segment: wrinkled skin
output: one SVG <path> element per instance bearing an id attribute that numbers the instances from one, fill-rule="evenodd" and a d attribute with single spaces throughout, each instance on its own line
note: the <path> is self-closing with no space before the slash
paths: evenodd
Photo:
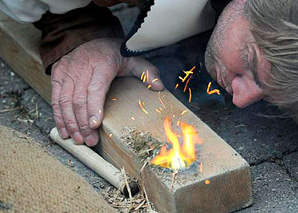
<path id="1" fill-rule="evenodd" d="M 271 64 L 266 59 L 260 49 L 256 44 L 249 27 L 249 23 L 244 14 L 244 7 L 247 0 L 234 0 L 226 7 L 220 18 L 208 44 L 205 56 L 205 61 L 207 70 L 214 79 L 229 93 L 233 95 L 233 103 L 238 107 L 243 108 L 263 98 L 264 94 L 262 88 L 262 84 L 266 79 L 271 69 Z"/>
<path id="2" fill-rule="evenodd" d="M 81 45 L 71 52 L 63 57 L 53 65 L 51 78 L 52 88 L 52 107 L 57 128 L 61 137 L 64 138 L 72 137 L 77 144 L 83 144 L 84 142 L 89 146 L 95 146 L 99 138 L 97 129 L 100 125 L 103 119 L 104 113 L 104 104 L 106 95 L 113 79 L 117 76 L 134 76 L 139 78 L 143 72 L 149 70 L 151 79 L 158 78 L 160 79 L 158 70 L 146 60 L 140 57 L 125 58 L 120 55 L 120 51 L 121 40 L 108 38 L 103 38 L 90 41 Z M 150 83 L 152 90 L 163 90 L 163 85 L 160 80 L 153 82 L 146 82 L 145 87 Z"/>

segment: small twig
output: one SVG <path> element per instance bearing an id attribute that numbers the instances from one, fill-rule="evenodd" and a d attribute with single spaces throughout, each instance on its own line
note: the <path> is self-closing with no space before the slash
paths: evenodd
<path id="1" fill-rule="evenodd" d="M 4 109 L 0 110 L 0 113 L 8 112 L 15 111 L 16 111 L 22 108 L 18 107 L 15 107 L 15 108 Z"/>
<path id="2" fill-rule="evenodd" d="M 143 165 L 139 173 L 141 177 L 141 174 L 148 162 L 147 160 Z"/>
<path id="3" fill-rule="evenodd" d="M 26 119 L 17 118 L 18 121 L 26 123 L 33 123 L 34 121 L 29 118 L 28 117 L 26 121 Z"/>
<path id="4" fill-rule="evenodd" d="M 145 197 L 148 204 L 149 210 L 150 212 L 154 212 L 153 211 L 151 207 L 150 202 L 148 198 L 144 183 L 144 181 L 142 177 L 142 173 L 144 169 L 148 162 L 147 160 L 143 165 L 139 173 L 140 174 L 140 178 L 143 192 L 144 192 Z"/>
<path id="5" fill-rule="evenodd" d="M 136 212 L 138 210 L 145 204 L 146 200 L 143 200 L 139 206 L 135 208 Z"/>
<path id="6" fill-rule="evenodd" d="M 241 127 L 245 128 L 245 125 L 244 124 L 240 124 L 234 127 L 237 128 Z"/>
<path id="7" fill-rule="evenodd" d="M 124 177 L 125 182 L 128 193 L 129 194 L 130 202 L 132 202 L 132 196 L 131 191 L 127 178 L 124 166 L 122 169 L 122 173 Z"/>
<path id="8" fill-rule="evenodd" d="M 125 205 L 117 204 L 111 204 L 112 207 L 117 208 L 127 208 L 127 205 L 123 204 Z M 138 208 L 139 206 L 138 204 L 138 206 L 134 204 L 134 205 L 131 206 L 134 208 L 136 209 L 134 210 L 139 210 L 135 208 Z M 144 206 L 144 204 L 140 207 L 146 207 L 149 205 L 145 204 Z M 145 202 L 146 202 L 146 200 L 142 201 Z"/>
<path id="9" fill-rule="evenodd" d="M 72 167 L 73 165 L 71 160 L 69 158 L 67 162 L 68 164 L 68 165 Z"/>
<path id="10" fill-rule="evenodd" d="M 45 121 L 52 120 L 54 118 L 51 117 L 49 117 L 44 120 Z"/>
<path id="11" fill-rule="evenodd" d="M 35 111 L 35 115 L 37 121 L 39 118 L 38 104 L 36 102 Z"/>
<path id="12" fill-rule="evenodd" d="M 177 176 L 178 172 L 177 168 L 173 173 L 172 175 L 172 179 L 171 184 L 169 190 L 171 193 L 173 186 L 173 185 L 175 181 L 175 177 Z"/>

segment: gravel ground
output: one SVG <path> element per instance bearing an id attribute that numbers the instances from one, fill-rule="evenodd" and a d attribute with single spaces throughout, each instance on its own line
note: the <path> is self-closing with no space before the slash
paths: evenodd
<path id="1" fill-rule="evenodd" d="M 171 92 L 194 112 L 219 135 L 247 160 L 251 166 L 254 197 L 254 205 L 238 212 L 298 212 L 298 152 L 297 125 L 290 119 L 281 117 L 281 112 L 275 107 L 261 101 L 244 109 L 238 109 L 231 102 L 231 98 L 223 93 L 220 97 L 216 95 L 208 96 L 205 91 L 207 83 L 212 80 L 203 68 L 195 74 L 190 84 L 193 91 L 193 100 L 190 105 L 187 101 L 188 97 L 179 90 L 174 90 L 175 85 L 179 80 L 177 76 L 182 74 L 182 70 L 188 70 L 195 66 L 200 67 L 200 62 L 203 62 L 204 51 L 210 32 L 203 35 L 196 36 L 174 45 L 151 52 L 145 56 L 160 69 L 163 80 Z M 52 143 L 49 137 L 49 131 L 54 125 L 51 107 L 6 65 L 1 59 L 0 68 L 1 73 L 0 80 L 0 124 L 7 126 L 27 134 L 38 140 L 63 164 L 82 176 L 100 193 L 107 189 L 111 186 L 57 145 Z M 137 9 L 120 6 L 113 9 L 115 14 L 122 19 L 126 33 L 137 15 Z M 214 88 L 219 86 L 213 82 Z"/>

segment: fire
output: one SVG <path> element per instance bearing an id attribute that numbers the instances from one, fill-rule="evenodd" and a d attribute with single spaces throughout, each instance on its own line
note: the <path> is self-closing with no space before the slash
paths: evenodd
<path id="1" fill-rule="evenodd" d="M 166 134 L 167 140 L 171 145 L 170 147 L 166 145 L 162 146 L 159 154 L 152 159 L 151 164 L 157 165 L 162 167 L 174 169 L 184 169 L 192 165 L 196 160 L 196 144 L 201 144 L 202 142 L 200 138 L 198 137 L 198 133 L 196 129 L 192 126 L 186 123 L 181 122 L 181 130 L 183 138 L 183 143 L 181 144 L 178 139 L 178 134 L 171 130 L 171 122 L 169 117 L 166 117 L 164 121 L 164 129 Z"/>
<path id="2" fill-rule="evenodd" d="M 220 91 L 218 89 L 214 89 L 210 91 L 211 83 L 210 81 L 207 87 L 207 94 L 212 95 L 210 94 L 218 93 L 216 94 L 220 95 Z"/>

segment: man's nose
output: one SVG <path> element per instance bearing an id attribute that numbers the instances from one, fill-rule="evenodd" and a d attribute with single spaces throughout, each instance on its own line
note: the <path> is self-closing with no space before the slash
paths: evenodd
<path id="1" fill-rule="evenodd" d="M 233 93 L 233 102 L 236 106 L 240 108 L 244 108 L 251 104 L 252 104 L 262 99 L 264 95 L 262 89 L 253 81 L 248 81 L 247 79 L 243 79 L 240 77 L 235 77 L 232 83 Z"/>

